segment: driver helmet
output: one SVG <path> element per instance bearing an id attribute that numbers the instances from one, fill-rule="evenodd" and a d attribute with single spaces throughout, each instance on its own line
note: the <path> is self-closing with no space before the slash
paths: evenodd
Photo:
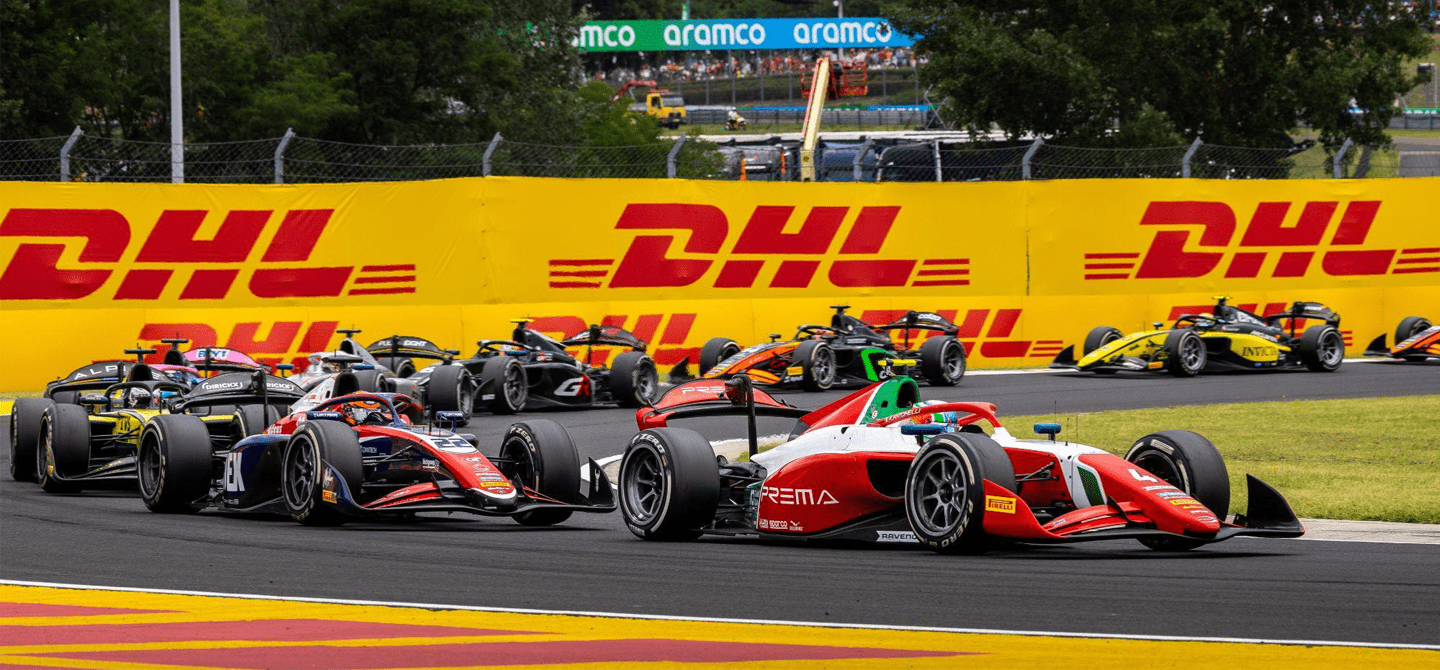
<path id="1" fill-rule="evenodd" d="M 130 388 L 125 391 L 124 407 L 138 409 L 146 409 L 150 407 L 153 399 L 153 395 L 149 390 L 142 388 Z"/>
<path id="2" fill-rule="evenodd" d="M 343 404 L 343 410 L 350 421 L 354 424 L 361 424 L 366 422 L 377 415 L 383 420 L 383 405 L 377 401 L 367 400 L 357 400 Z"/>

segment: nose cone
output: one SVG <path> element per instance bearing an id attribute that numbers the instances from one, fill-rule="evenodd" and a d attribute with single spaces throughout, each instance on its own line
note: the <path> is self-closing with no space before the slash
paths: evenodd
<path id="1" fill-rule="evenodd" d="M 508 509 L 514 508 L 518 500 L 518 495 L 516 490 L 508 484 L 486 482 L 482 487 L 465 489 L 465 496 L 476 506 L 489 508 Z"/>

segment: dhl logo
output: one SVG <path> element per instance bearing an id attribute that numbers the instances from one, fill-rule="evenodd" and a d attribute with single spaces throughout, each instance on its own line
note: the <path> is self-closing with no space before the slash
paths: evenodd
<path id="1" fill-rule="evenodd" d="M 147 362 L 160 363 L 168 346 L 160 343 L 161 339 L 178 337 L 190 340 L 188 348 L 214 347 L 221 346 L 248 354 L 258 362 L 272 367 L 277 363 L 288 362 L 296 366 L 297 371 L 303 370 L 309 353 L 331 350 L 339 321 L 317 321 L 308 323 L 300 321 L 278 321 L 274 322 L 236 322 L 223 342 L 214 326 L 202 323 L 146 323 L 141 328 L 136 338 L 146 346 L 156 348 L 158 352 L 147 357 Z"/>
<path id="2" fill-rule="evenodd" d="M 1288 303 L 1282 302 L 1271 302 L 1267 303 L 1236 303 L 1234 306 L 1257 315 L 1277 314 L 1286 310 Z M 1185 314 L 1210 314 L 1214 308 L 1213 304 L 1200 304 L 1198 305 L 1178 305 L 1172 307 L 1167 320 L 1171 322 Z M 1280 324 L 1281 328 L 1293 334 L 1301 333 L 1305 326 L 1304 320 L 1298 319 L 1284 319 Z M 1347 348 L 1353 345 L 1352 339 L 1353 330 L 1340 330 L 1344 343 Z"/>
<path id="3" fill-rule="evenodd" d="M 628 205 L 615 225 L 616 230 L 643 230 L 688 231 L 688 238 L 679 250 L 685 257 L 674 257 L 677 234 L 640 234 L 635 237 L 618 263 L 614 258 L 549 260 L 549 287 L 563 289 L 691 287 L 718 266 L 711 286 L 718 288 L 748 288 L 756 286 L 768 262 L 773 269 L 767 284 L 770 288 L 808 288 L 823 269 L 824 281 L 839 288 L 969 286 L 969 258 L 824 260 L 839 238 L 839 256 L 871 256 L 879 254 L 901 208 L 893 206 L 861 207 L 842 238 L 840 231 L 845 227 L 850 207 L 813 206 L 797 231 L 784 232 L 796 208 L 792 206 L 758 206 L 732 243 L 731 226 L 724 212 L 714 205 L 639 203 Z"/>
<path id="4" fill-rule="evenodd" d="M 232 296 L 234 286 L 244 273 L 241 290 L 256 298 L 335 297 L 415 292 L 416 266 L 410 265 L 303 267 L 330 221 L 334 210 L 291 210 L 282 214 L 269 210 L 235 210 L 227 212 L 212 238 L 200 240 L 197 234 L 210 212 L 203 210 L 165 210 L 142 242 L 132 245 L 132 225 L 119 211 L 104 209 L 41 209 L 11 208 L 0 224 L 0 237 L 82 239 L 76 267 L 60 267 L 68 242 L 21 242 L 0 275 L 0 300 L 74 300 L 93 295 L 115 275 L 122 276 L 111 297 L 115 300 L 155 300 L 164 294 L 177 273 L 187 273 L 177 297 L 181 300 L 223 299 Z M 263 234 L 272 232 L 259 255 L 259 269 L 240 268 L 255 255 Z"/>
<path id="5" fill-rule="evenodd" d="M 697 315 L 693 313 L 666 314 L 643 314 L 632 319 L 627 315 L 606 315 L 598 325 L 624 328 L 649 345 L 647 352 L 658 365 L 675 365 L 688 356 L 692 362 L 698 360 L 699 347 L 685 347 Z M 530 323 L 529 327 L 540 332 L 563 339 L 582 333 L 588 328 L 590 322 L 578 316 L 552 316 L 538 316 Z M 614 352 L 612 347 L 596 347 L 592 362 L 597 364 L 607 361 Z"/>
<path id="6" fill-rule="evenodd" d="M 1144 254 L 1117 252 L 1085 253 L 1085 280 L 1172 278 L 1195 278 L 1209 275 L 1223 266 L 1225 278 L 1306 277 L 1318 255 L 1320 273 L 1337 277 L 1440 272 L 1440 248 L 1384 249 L 1362 249 L 1382 202 L 1376 201 L 1350 201 L 1336 220 L 1341 203 L 1333 201 L 1307 201 L 1292 224 L 1286 223 L 1292 202 L 1260 202 L 1237 239 L 1237 216 L 1227 203 L 1199 201 L 1151 201 L 1139 225 L 1192 228 L 1157 231 Z"/>
<path id="7" fill-rule="evenodd" d="M 1024 310 L 1018 309 L 971 309 L 966 311 L 962 320 L 958 309 L 942 309 L 935 312 L 958 326 L 957 337 L 965 347 L 968 355 L 973 356 L 977 354 L 985 358 L 1052 358 L 1063 348 L 1063 340 L 1024 340 L 1011 338 Z M 860 320 L 872 324 L 888 323 L 905 316 L 907 310 L 866 310 L 860 314 Z M 934 331 L 911 330 L 908 334 L 912 343 L 937 335 Z M 906 334 L 897 329 L 891 335 L 892 339 L 901 340 Z"/>

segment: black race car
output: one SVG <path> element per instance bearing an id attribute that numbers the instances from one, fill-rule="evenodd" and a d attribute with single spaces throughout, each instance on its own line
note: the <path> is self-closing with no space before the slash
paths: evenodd
<path id="1" fill-rule="evenodd" d="M 936 386 L 951 386 L 959 383 L 966 370 L 966 351 L 956 337 L 959 327 L 937 313 L 912 311 L 890 323 L 872 326 L 846 313 L 849 305 L 833 305 L 834 312 L 829 326 L 801 325 L 793 339 L 780 342 L 780 334 L 771 334 L 772 341 L 743 349 L 734 339 L 713 337 L 701 348 L 698 373 L 704 378 L 726 379 L 743 374 L 760 384 L 778 387 L 797 387 L 812 391 L 820 391 L 836 387 L 860 387 L 888 378 L 896 373 L 895 368 L 919 367 L 919 374 L 905 373 Z M 687 359 L 670 372 L 672 380 L 679 381 L 690 378 Z M 936 333 L 912 349 L 911 331 L 926 331 Z M 900 330 L 901 342 L 896 342 L 889 334 Z"/>

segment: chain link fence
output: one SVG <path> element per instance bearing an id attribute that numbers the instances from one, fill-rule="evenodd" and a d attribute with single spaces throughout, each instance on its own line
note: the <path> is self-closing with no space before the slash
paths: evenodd
<path id="1" fill-rule="evenodd" d="M 498 135 L 489 142 L 472 144 L 389 146 L 352 144 L 300 137 L 288 132 L 282 137 L 244 142 L 186 144 L 184 148 L 184 181 L 198 183 L 304 183 L 422 180 L 463 177 L 516 176 L 575 178 L 672 178 L 786 181 L 800 180 L 800 142 L 781 138 L 737 135 L 717 141 L 685 136 L 637 146 L 557 146 L 510 141 Z M 953 134 L 943 136 L 912 133 L 846 139 L 823 135 L 815 157 L 817 181 L 994 181 L 1036 179 L 1143 178 L 1274 179 L 1440 176 L 1440 151 L 1399 151 L 1395 147 L 1325 146 L 1310 140 L 1279 148 L 1230 147 L 1200 143 L 1179 146 L 1130 149 L 1081 148 L 1049 144 L 1041 140 L 1010 141 Z M 78 130 L 69 136 L 0 141 L 0 180 L 120 182 L 171 182 L 171 145 L 88 136 Z"/>

